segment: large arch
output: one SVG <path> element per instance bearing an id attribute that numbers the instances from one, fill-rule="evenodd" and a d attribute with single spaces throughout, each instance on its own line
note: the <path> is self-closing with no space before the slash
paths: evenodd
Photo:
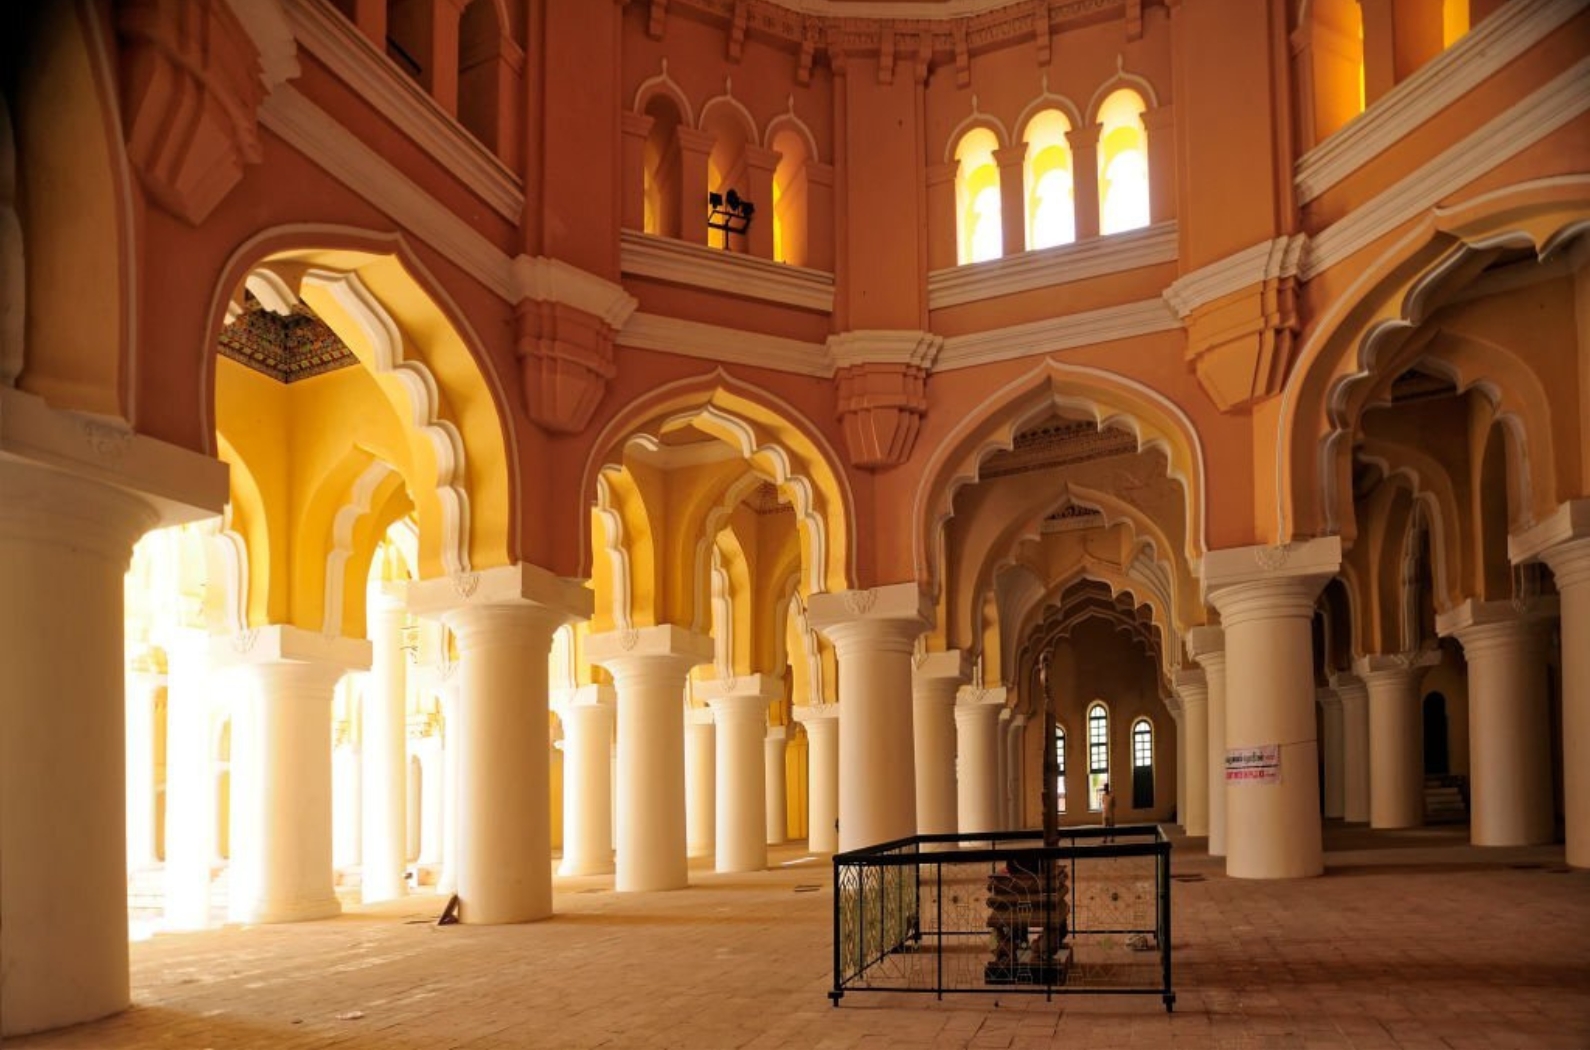
<path id="1" fill-rule="evenodd" d="M 1451 208 L 1436 208 L 1370 264 L 1322 313 L 1304 343 L 1281 397 L 1275 432 L 1275 535 L 1278 541 L 1340 532 L 1350 539 L 1355 528 L 1350 496 L 1352 441 L 1363 412 L 1384 394 L 1384 387 L 1414 358 L 1425 355 L 1464 389 L 1475 388 L 1489 396 L 1512 430 L 1524 458 L 1511 473 L 1519 485 L 1527 485 L 1531 511 L 1542 516 L 1563 499 L 1556 482 L 1574 474 L 1558 467 L 1559 458 L 1570 454 L 1559 437 L 1562 421 L 1553 421 L 1539 375 L 1510 348 L 1475 338 L 1441 338 L 1422 328 L 1504 250 L 1527 248 L 1543 263 L 1576 236 L 1590 228 L 1590 176 L 1560 176 L 1503 188 Z"/>
<path id="2" fill-rule="evenodd" d="M 1165 396 L 1142 384 L 1106 370 L 1046 360 L 988 397 L 985 408 L 959 423 L 929 456 L 914 498 L 912 519 L 918 524 L 912 549 L 917 579 L 927 582 L 935 596 L 942 586 L 944 566 L 943 526 L 954 515 L 953 500 L 960 487 L 978 481 L 982 464 L 994 453 L 1013 449 L 1016 435 L 1031 424 L 1056 411 L 1093 420 L 1098 428 L 1117 427 L 1134 435 L 1138 451 L 1156 449 L 1165 456 L 1169 476 L 1183 486 L 1186 527 L 1183 555 L 1190 564 L 1200 562 L 1206 543 L 1204 457 L 1200 437 L 1185 413 Z"/>

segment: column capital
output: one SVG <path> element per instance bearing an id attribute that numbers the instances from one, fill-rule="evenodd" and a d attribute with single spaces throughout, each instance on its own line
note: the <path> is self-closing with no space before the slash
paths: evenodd
<path id="1" fill-rule="evenodd" d="M 369 641 L 313 632 L 291 625 L 269 625 L 248 629 L 229 635 L 208 636 L 208 656 L 216 667 L 258 666 L 280 664 L 299 664 L 327 671 L 334 679 L 349 671 L 369 670 L 372 660 L 372 647 Z"/>
<path id="2" fill-rule="evenodd" d="M 761 696 L 754 693 L 725 693 L 708 699 L 708 704 L 714 715 L 714 724 L 720 726 L 733 722 L 745 721 L 765 725 L 767 713 L 767 701 Z"/>
<path id="3" fill-rule="evenodd" d="M 979 721 L 990 723 L 997 723 L 1000 713 L 1008 709 L 999 705 L 985 702 L 973 702 L 971 703 L 957 703 L 954 708 L 954 717 L 958 726 L 975 724 Z"/>
<path id="4" fill-rule="evenodd" d="M 963 682 L 970 677 L 972 665 L 971 655 L 964 650 L 949 650 L 940 652 L 930 652 L 918 654 L 913 657 L 913 680 L 951 679 Z"/>
<path id="5" fill-rule="evenodd" d="M 747 167 L 771 172 L 775 170 L 782 156 L 777 150 L 747 143 L 742 149 L 742 155 Z"/>
<path id="6" fill-rule="evenodd" d="M 1332 686 L 1317 686 L 1315 697 L 1318 704 L 1323 708 L 1341 707 L 1342 699 Z"/>
<path id="7" fill-rule="evenodd" d="M 1073 151 L 1088 150 L 1096 149 L 1103 129 L 1101 124 L 1092 124 L 1077 127 L 1065 133 L 1068 143 Z"/>
<path id="8" fill-rule="evenodd" d="M 526 563 L 508 565 L 409 582 L 404 591 L 409 610 L 420 616 L 441 619 L 452 625 L 451 618 L 463 610 L 491 606 L 522 605 L 542 608 L 555 622 L 554 627 L 571 621 L 589 619 L 594 608 L 594 593 L 582 583 L 558 576 L 541 567 Z"/>
<path id="9" fill-rule="evenodd" d="M 663 624 L 649 627 L 627 629 L 593 634 L 586 639 L 585 656 L 590 663 L 605 667 L 618 679 L 650 669 L 662 672 L 678 672 L 683 686 L 683 676 L 692 667 L 713 662 L 714 648 L 712 638 L 672 624 Z"/>
<path id="10" fill-rule="evenodd" d="M 766 674 L 754 673 L 730 677 L 705 679 L 693 683 L 695 695 L 709 702 L 717 699 L 731 697 L 746 697 L 753 698 L 764 704 L 781 699 L 784 695 L 784 680 Z"/>
<path id="11" fill-rule="evenodd" d="M 1560 504 L 1557 509 L 1540 522 L 1509 536 L 1508 541 L 1509 558 L 1515 565 L 1540 558 L 1551 562 L 1545 556 L 1551 549 L 1590 537 L 1590 498 L 1566 501 Z"/>
<path id="12" fill-rule="evenodd" d="M 1002 168 L 1013 167 L 1018 168 L 1023 166 L 1027 158 L 1028 148 L 1024 142 L 1013 146 L 997 148 L 991 152 L 996 164 Z"/>
<path id="13" fill-rule="evenodd" d="M 959 708 L 992 706 L 1005 709 L 1009 694 L 1005 687 L 987 687 L 964 685 L 959 688 L 955 695 L 955 707 Z"/>
<path id="14" fill-rule="evenodd" d="M 791 737 L 791 726 L 787 724 L 770 724 L 767 728 L 766 741 L 770 744 L 786 745 Z"/>
<path id="15" fill-rule="evenodd" d="M 1367 687 L 1372 681 L 1403 677 L 1409 678 L 1440 662 L 1440 651 L 1432 649 L 1390 654 L 1365 654 L 1354 658 L 1353 672 Z"/>
<path id="16" fill-rule="evenodd" d="M 712 726 L 714 722 L 713 712 L 710 706 L 686 706 L 684 714 L 684 719 L 687 726 L 698 725 Z"/>
<path id="17" fill-rule="evenodd" d="M 838 704 L 796 706 L 792 708 L 792 715 L 795 721 L 800 722 L 806 729 L 809 736 L 816 732 L 831 732 L 837 728 L 840 713 Z"/>
<path id="18" fill-rule="evenodd" d="M 1181 699 L 1174 695 L 1163 697 L 1162 702 L 1174 720 L 1180 723 L 1183 713 L 1183 704 Z"/>
<path id="19" fill-rule="evenodd" d="M 846 651 L 865 646 L 870 649 L 912 653 L 917 637 L 931 626 L 934 616 L 934 604 L 915 581 L 870 588 L 812 595 L 808 603 L 808 623 L 835 644 L 842 660 Z"/>
<path id="20" fill-rule="evenodd" d="M 1183 667 L 1175 672 L 1173 681 L 1176 697 L 1183 707 L 1201 705 L 1207 703 L 1208 695 L 1208 685 L 1206 673 L 1203 669 L 1195 667 Z M 1170 697 L 1166 699 L 1168 707 Z"/>
<path id="21" fill-rule="evenodd" d="M 1571 539 L 1541 552 L 1541 558 L 1552 570 L 1558 590 L 1562 592 L 1590 583 L 1590 536 Z"/>
<path id="22" fill-rule="evenodd" d="M 577 708 L 604 707 L 611 709 L 616 703 L 616 689 L 610 684 L 602 683 L 578 686 L 572 689 L 555 689 L 550 691 L 549 706 L 563 718 L 566 711 Z"/>
<path id="23" fill-rule="evenodd" d="M 712 133 L 702 130 L 685 126 L 680 126 L 675 129 L 676 139 L 681 150 L 702 154 L 710 154 L 716 143 L 716 138 Z"/>
<path id="24" fill-rule="evenodd" d="M 1545 636 L 1542 627 L 1558 615 L 1558 600 L 1554 597 L 1537 597 L 1518 601 L 1480 601 L 1471 598 L 1445 613 L 1438 613 L 1436 621 L 1437 634 L 1454 636 L 1461 642 L 1468 656 L 1475 651 L 1500 646 L 1544 642 Z"/>
<path id="25" fill-rule="evenodd" d="M 1335 671 L 1330 674 L 1329 679 L 1331 686 L 1344 701 L 1367 698 L 1367 685 L 1358 675 L 1351 671 Z"/>
<path id="26" fill-rule="evenodd" d="M 1217 656 L 1223 661 L 1225 643 L 1223 626 L 1215 625 L 1204 625 L 1191 628 L 1185 633 L 1184 644 L 1186 651 L 1192 659 L 1208 668 L 1206 657 Z"/>
<path id="27" fill-rule="evenodd" d="M 1203 561 L 1202 580 L 1206 599 L 1220 611 L 1223 626 L 1228 627 L 1248 619 L 1312 615 L 1314 602 L 1323 586 L 1339 571 L 1342 559 L 1340 536 L 1327 536 L 1275 546 L 1260 545 L 1208 551 Z"/>

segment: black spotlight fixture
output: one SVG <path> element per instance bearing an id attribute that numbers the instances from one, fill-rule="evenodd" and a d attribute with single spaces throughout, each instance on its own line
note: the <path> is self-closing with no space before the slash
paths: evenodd
<path id="1" fill-rule="evenodd" d="M 755 212 L 755 204 L 740 197 L 737 191 L 731 188 L 725 193 L 710 192 L 708 197 L 710 210 L 707 225 L 712 229 L 723 231 L 723 249 L 728 250 L 730 234 L 746 234 Z"/>

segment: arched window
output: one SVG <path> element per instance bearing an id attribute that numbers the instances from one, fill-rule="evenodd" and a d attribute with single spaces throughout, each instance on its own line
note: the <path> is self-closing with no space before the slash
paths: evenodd
<path id="1" fill-rule="evenodd" d="M 1153 731 L 1151 722 L 1145 718 L 1139 718 L 1132 725 L 1132 755 L 1133 777 L 1132 804 L 1134 809 L 1146 809 L 1153 807 L 1153 766 L 1154 762 Z"/>
<path id="2" fill-rule="evenodd" d="M 999 169 L 992 156 L 999 143 L 993 132 L 985 128 L 977 128 L 965 133 L 954 152 L 958 165 L 956 180 L 958 247 L 958 263 L 963 264 L 987 261 L 999 257 L 1003 252 Z"/>
<path id="3" fill-rule="evenodd" d="M 680 112 L 669 98 L 659 93 L 649 101 L 644 111 L 653 121 L 647 136 L 643 158 L 643 229 L 646 233 L 675 237 L 680 234 L 679 200 L 680 158 L 676 131 L 681 122 Z"/>
<path id="4" fill-rule="evenodd" d="M 1088 708 L 1087 721 L 1089 787 L 1089 810 L 1097 812 L 1102 810 L 1102 792 L 1109 779 L 1109 748 L 1108 715 L 1104 704 L 1096 702 Z"/>
<path id="5" fill-rule="evenodd" d="M 711 213 L 708 195 L 717 194 L 726 197 L 732 191 L 744 199 L 749 199 L 748 171 L 745 154 L 746 146 L 756 141 L 755 128 L 748 125 L 749 116 L 731 102 L 715 100 L 703 108 L 701 128 L 713 136 L 714 143 L 708 158 L 707 185 L 699 199 L 702 210 Z M 716 231 L 708 229 L 707 246 L 740 253 L 749 251 L 749 239 L 745 232 Z M 751 203 L 761 205 L 767 202 L 757 201 Z"/>
<path id="6" fill-rule="evenodd" d="M 771 146 L 780 156 L 773 179 L 773 240 L 775 260 L 798 266 L 807 265 L 808 184 L 807 165 L 810 160 L 806 139 L 797 131 L 785 126 L 772 137 Z"/>
<path id="7" fill-rule="evenodd" d="M 1062 813 L 1066 812 L 1066 733 L 1062 726 L 1056 725 L 1054 745 L 1056 756 L 1056 806 L 1057 812 Z"/>
<path id="8" fill-rule="evenodd" d="M 1099 108 L 1097 120 L 1101 128 L 1098 148 L 1100 215 L 1100 233 L 1106 235 L 1147 226 L 1150 220 L 1147 137 L 1141 121 L 1145 107 L 1140 95 L 1129 89 L 1120 89 L 1110 94 Z"/>
<path id="9" fill-rule="evenodd" d="M 1026 193 L 1027 247 L 1037 249 L 1070 243 L 1075 240 L 1075 210 L 1072 154 L 1066 134 L 1071 130 L 1070 122 L 1060 110 L 1045 110 L 1034 116 L 1027 126 L 1025 135 L 1026 147 L 1025 183 Z"/>

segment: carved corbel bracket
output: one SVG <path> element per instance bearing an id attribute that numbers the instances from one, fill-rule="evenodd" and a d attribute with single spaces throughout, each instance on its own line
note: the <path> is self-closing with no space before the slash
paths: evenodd
<path id="1" fill-rule="evenodd" d="M 149 195 L 168 211 L 194 225 L 199 225 L 242 178 L 245 165 L 262 159 L 257 112 L 264 96 L 259 50 L 225 0 L 130 0 L 118 6 L 117 29 L 126 46 L 121 70 L 121 96 L 129 159 Z"/>

